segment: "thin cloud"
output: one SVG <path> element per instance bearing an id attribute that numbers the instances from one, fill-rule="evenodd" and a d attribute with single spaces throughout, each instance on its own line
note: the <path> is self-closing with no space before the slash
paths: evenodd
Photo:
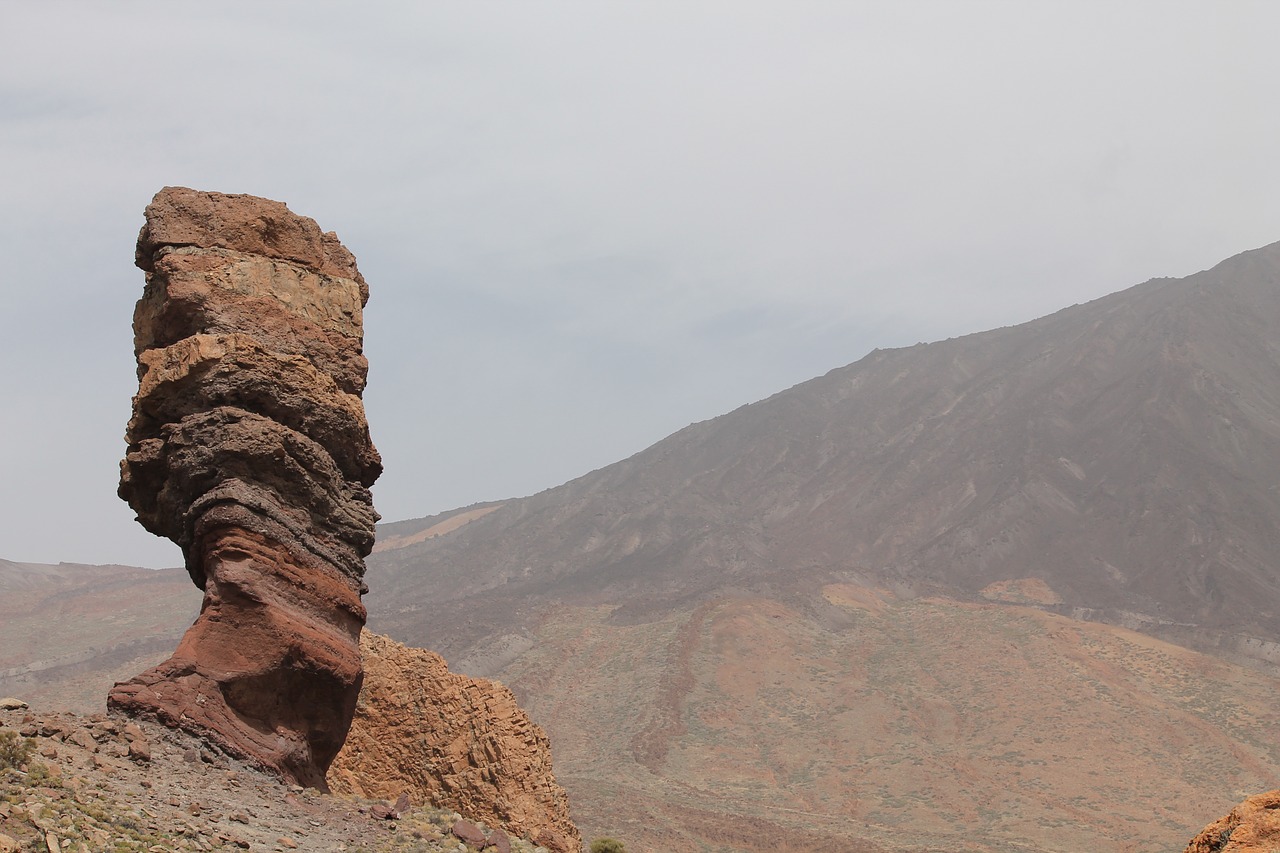
<path id="1" fill-rule="evenodd" d="M 134 378 L 129 321 L 143 279 L 131 260 L 143 206 L 160 186 L 175 184 L 274 197 L 340 234 L 374 289 L 366 320 L 372 375 L 366 406 L 388 468 L 374 495 L 389 520 L 545 488 L 629 454 L 675 430 L 861 357 L 867 351 L 1017 322 L 1160 275 L 1185 275 L 1280 236 L 1279 56 L 1270 43 L 1280 12 L 1273 4 L 974 2 L 441 5 L 62 3 L 11 2 L 0 38 L 0 247 L 7 266 L 0 304 L 13 326 L 4 342 L 7 371 L 0 472 L 9 484 L 0 558 L 174 563 L 173 551 L 131 523 L 113 482 Z"/>

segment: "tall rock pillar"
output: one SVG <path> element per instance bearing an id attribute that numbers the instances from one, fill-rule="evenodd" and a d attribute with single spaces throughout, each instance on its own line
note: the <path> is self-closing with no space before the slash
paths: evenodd
<path id="1" fill-rule="evenodd" d="M 205 592 L 201 613 L 169 660 L 111 689 L 108 706 L 185 730 L 301 784 L 324 788 L 327 767 L 344 743 L 362 683 L 359 634 L 365 621 L 363 559 L 372 548 L 376 519 L 369 488 L 382 470 L 360 402 L 368 366 L 362 350 L 362 310 L 369 292 L 352 256 L 335 237 L 277 201 L 167 187 L 148 206 L 135 257 L 147 280 L 133 318 L 139 385 L 127 431 L 119 492 L 148 530 L 178 543 L 192 581 Z"/>

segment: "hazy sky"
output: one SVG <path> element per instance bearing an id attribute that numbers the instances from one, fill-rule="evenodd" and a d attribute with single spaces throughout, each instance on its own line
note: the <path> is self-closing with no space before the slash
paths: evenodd
<path id="1" fill-rule="evenodd" d="M 867 352 L 1019 322 L 1159 276 L 1183 276 L 1280 237 L 1280 2 L 752 2 L 405 3 L 5 2 L 0 7 L 0 294 L 4 324 L 0 422 L 0 558 L 176 566 L 177 546 L 146 534 L 114 492 L 135 380 L 130 317 L 144 280 L 131 261 L 144 206 L 164 184 L 278 198 L 341 236 L 372 287 L 366 319 L 369 422 L 387 467 L 374 496 L 387 521 L 545 489 L 636 452 L 674 431 L 860 358 Z"/>

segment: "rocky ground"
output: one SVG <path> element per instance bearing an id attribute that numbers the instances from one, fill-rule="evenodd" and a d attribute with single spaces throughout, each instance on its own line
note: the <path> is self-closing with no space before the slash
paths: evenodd
<path id="1" fill-rule="evenodd" d="M 1273 853 L 1280 849 L 1280 790 L 1273 790 L 1247 798 L 1224 817 L 1204 828 L 1190 843 L 1184 853 Z"/>
<path id="2" fill-rule="evenodd" d="M 325 794 L 286 784 L 181 733 L 149 723 L 102 715 L 86 716 L 22 707 L 0 708 L 0 736 L 30 747 L 30 757 L 19 766 L 0 770 L 0 852 L 83 853 L 141 851 L 156 853 L 218 850 L 303 851 L 439 851 L 506 850 L 546 853 L 545 849 L 465 819 L 460 814 L 400 801 L 391 802 Z"/>

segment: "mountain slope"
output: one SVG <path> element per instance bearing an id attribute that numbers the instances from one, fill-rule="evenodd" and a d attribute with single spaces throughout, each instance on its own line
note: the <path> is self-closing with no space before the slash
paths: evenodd
<path id="1" fill-rule="evenodd" d="M 924 591 L 977 595 L 993 583 L 1030 578 L 1044 582 L 1064 608 L 1083 608 L 1157 628 L 1163 622 L 1275 641 L 1280 631 L 1280 396 L 1280 244 L 1273 244 L 1184 279 L 1158 280 L 1022 325 L 905 349 L 873 352 L 860 361 L 718 418 L 690 426 L 636 456 L 530 498 L 510 501 L 449 533 L 375 554 L 370 609 L 395 630 L 417 631 L 421 579 L 430 579 L 432 601 L 484 598 L 466 610 L 471 623 L 499 601 L 493 627 L 538 599 L 610 602 L 632 618 L 729 587 L 793 586 L 836 574 Z M 484 632 L 446 619 L 448 642 Z"/>
<path id="2" fill-rule="evenodd" d="M 723 596 L 640 625 L 611 622 L 608 609 L 559 605 L 530 634 L 531 646 L 499 672 L 551 738 L 557 770 L 585 836 L 614 833 L 642 851 L 770 851 L 789 849 L 846 851 L 867 847 L 987 851 L 1166 851 L 1175 849 L 1246 794 L 1280 784 L 1277 696 L 1280 680 L 1122 628 L 1077 620 L 1024 607 L 899 598 L 885 591 L 834 583 L 822 591 L 828 609 L 816 614 L 766 596 Z"/>
<path id="3" fill-rule="evenodd" d="M 1280 684 L 1280 416 L 1280 243 L 1183 279 L 1160 279 L 1026 324 L 869 356 L 757 403 L 680 431 L 642 453 L 537 495 L 387 526 L 368 565 L 370 625 L 405 642 L 437 649 L 460 671 L 496 677 L 511 686 L 552 738 L 559 773 L 587 835 L 612 831 L 655 850 L 727 851 L 922 846 L 983 850 L 1174 849 L 1242 796 L 1280 784 L 1273 698 Z"/>
<path id="4" fill-rule="evenodd" d="M 105 690 L 116 680 L 122 680 L 144 665 L 150 666 L 167 656 L 199 609 L 201 596 L 183 569 L 154 570 L 132 567 L 18 563 L 0 559 L 0 695 L 18 695 L 60 707 L 99 712 L 105 705 Z"/>

